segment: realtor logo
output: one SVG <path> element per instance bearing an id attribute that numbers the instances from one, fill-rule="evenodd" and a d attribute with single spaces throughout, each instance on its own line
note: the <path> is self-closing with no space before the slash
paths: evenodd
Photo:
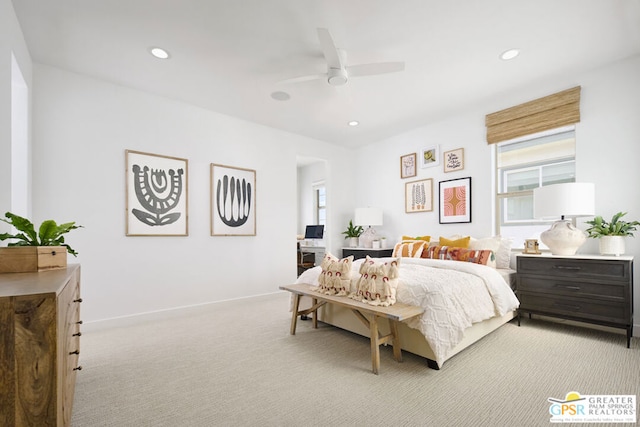
<path id="1" fill-rule="evenodd" d="M 587 423 L 591 422 L 606 423 L 636 423 L 636 395 L 581 395 L 578 392 L 572 391 L 567 393 L 565 399 L 551 398 L 547 398 L 550 403 L 549 412 L 551 416 L 550 422 L 555 423 Z"/>

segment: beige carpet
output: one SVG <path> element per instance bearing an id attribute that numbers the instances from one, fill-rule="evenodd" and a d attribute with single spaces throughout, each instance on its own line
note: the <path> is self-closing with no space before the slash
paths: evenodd
<path id="1" fill-rule="evenodd" d="M 638 337 L 632 340 L 632 348 L 627 350 L 624 335 L 538 320 L 523 319 L 522 327 L 510 322 L 445 363 L 440 371 L 431 370 L 420 357 L 403 352 L 404 363 L 394 362 L 391 347 L 382 347 L 380 376 L 372 374 L 368 339 L 325 325 L 314 331 L 310 321 L 299 322 L 296 336 L 289 335 L 288 293 L 220 303 L 168 313 L 163 319 L 151 318 L 131 326 L 100 330 L 96 325 L 87 325 L 82 338 L 81 362 L 83 369 L 78 375 L 73 413 L 73 426 L 510 426 L 548 426 L 550 419 L 548 397 L 563 398 L 569 390 L 585 394 L 630 394 L 640 396 L 640 345 Z"/>

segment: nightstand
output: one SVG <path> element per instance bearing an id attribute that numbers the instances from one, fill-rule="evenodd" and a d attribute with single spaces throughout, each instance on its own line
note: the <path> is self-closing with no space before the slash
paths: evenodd
<path id="1" fill-rule="evenodd" d="M 373 258 L 391 257 L 393 253 L 393 248 L 383 249 L 359 248 L 342 248 L 342 258 L 352 255 L 354 256 L 354 260 L 364 258 L 368 255 Z"/>
<path id="2" fill-rule="evenodd" d="M 519 254 L 517 258 L 517 296 L 520 301 L 518 312 L 518 323 L 522 312 L 560 318 L 625 329 L 627 334 L 627 348 L 629 348 L 633 327 L 633 256 L 621 256 L 575 255 L 571 256 L 535 255 Z"/>

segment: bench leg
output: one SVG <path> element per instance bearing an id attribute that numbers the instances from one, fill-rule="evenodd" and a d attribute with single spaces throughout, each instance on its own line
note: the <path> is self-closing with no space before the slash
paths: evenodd
<path id="1" fill-rule="evenodd" d="M 379 334 L 377 320 L 375 315 L 371 315 L 369 318 L 370 335 L 371 349 L 372 365 L 372 369 L 373 373 L 377 375 L 380 367 Z"/>
<path id="2" fill-rule="evenodd" d="M 398 330 L 398 324 L 396 320 L 389 319 L 389 324 L 392 337 L 393 350 L 394 358 L 397 362 L 402 362 L 402 358 L 401 345 Z"/>
<path id="3" fill-rule="evenodd" d="M 313 313 L 313 321 L 312 319 L 313 324 L 313 328 L 316 329 L 318 328 L 318 309 L 316 308 Z M 312 305 L 315 307 L 317 304 L 317 300 L 318 299 L 314 298 L 312 300 Z"/>
<path id="4" fill-rule="evenodd" d="M 299 312 L 300 295 L 298 294 L 294 294 L 294 300 L 292 312 L 292 318 L 291 322 L 290 333 L 291 335 L 295 335 L 296 328 L 297 324 L 298 310 Z"/>

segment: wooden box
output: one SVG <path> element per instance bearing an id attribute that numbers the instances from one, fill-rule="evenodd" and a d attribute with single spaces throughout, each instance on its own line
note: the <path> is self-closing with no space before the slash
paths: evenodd
<path id="1" fill-rule="evenodd" d="M 43 271 L 53 269 L 67 268 L 67 249 L 63 246 L 24 246 L 22 247 L 4 247 L 0 248 L 0 273 L 7 273 L 28 272 Z"/>

